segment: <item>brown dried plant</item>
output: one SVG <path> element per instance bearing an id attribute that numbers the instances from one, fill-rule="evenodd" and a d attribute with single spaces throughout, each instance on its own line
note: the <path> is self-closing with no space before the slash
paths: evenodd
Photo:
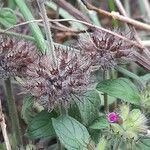
<path id="1" fill-rule="evenodd" d="M 93 65 L 98 65 L 102 70 L 105 69 L 109 69 L 116 66 L 117 65 L 126 63 L 131 61 L 135 61 L 133 57 L 133 48 L 135 48 L 132 44 L 127 42 L 122 39 L 120 39 L 114 35 L 108 33 L 97 29 L 95 29 L 95 31 L 91 33 L 87 33 L 87 35 L 81 36 L 78 41 L 78 44 L 81 50 L 82 54 L 83 55 L 87 55 L 91 61 Z M 124 36 L 129 39 L 133 39 L 133 36 L 131 32 L 126 33 L 115 29 L 114 32 L 116 32 L 121 35 Z"/>
<path id="2" fill-rule="evenodd" d="M 33 43 L 18 39 L 11 37 L 6 36 L 4 35 L 0 35 L 0 78 L 5 78 L 13 76 L 17 76 L 22 77 L 28 75 L 24 72 L 26 72 L 28 66 L 30 66 L 36 60 L 38 56 L 35 50 L 35 46 Z"/>
<path id="3" fill-rule="evenodd" d="M 33 68 L 35 69 L 30 70 L 30 74 L 33 73 L 33 76 L 28 77 L 24 86 L 27 92 L 30 92 L 38 101 L 39 102 L 47 108 L 53 108 L 53 107 L 58 105 L 62 105 L 65 107 L 67 107 L 73 95 L 75 95 L 86 89 L 89 83 L 90 73 L 90 68 L 91 64 L 87 58 L 75 53 L 74 51 L 68 49 L 68 50 L 59 49 L 55 49 L 57 53 L 57 58 L 58 64 L 57 68 L 53 68 L 52 65 L 52 61 L 50 60 L 48 55 L 42 55 L 39 60 L 38 64 Z"/>

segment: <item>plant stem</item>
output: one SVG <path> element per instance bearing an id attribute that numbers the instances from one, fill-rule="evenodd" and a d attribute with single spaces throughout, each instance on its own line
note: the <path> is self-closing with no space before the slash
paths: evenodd
<path id="1" fill-rule="evenodd" d="M 111 78 L 113 79 L 117 79 L 118 75 L 118 72 L 114 69 L 112 69 L 111 74 Z M 115 100 L 112 104 L 112 109 L 115 110 L 116 110 L 117 106 L 117 100 Z"/>
<path id="2" fill-rule="evenodd" d="M 51 26 L 48 19 L 46 11 L 44 2 L 41 2 L 40 4 L 39 0 L 37 0 L 37 2 L 39 6 L 43 19 L 44 27 L 46 35 L 48 42 L 48 47 L 51 53 L 51 60 L 53 60 L 53 65 L 52 63 L 53 67 L 52 65 L 53 68 L 57 68 L 57 61 L 55 52 L 54 45 L 51 32 Z"/>
<path id="3" fill-rule="evenodd" d="M 21 146 L 23 145 L 21 136 L 21 132 L 20 129 L 18 116 L 16 107 L 14 98 L 13 97 L 12 89 L 11 85 L 11 81 L 9 77 L 8 79 L 5 80 L 5 87 L 7 102 L 9 112 L 10 120 L 11 118 L 12 127 L 12 131 L 13 131 L 15 135 L 15 139 L 17 144 L 16 146 Z"/>
<path id="4" fill-rule="evenodd" d="M 71 21 L 81 23 L 89 27 L 96 28 L 103 31 L 115 36 L 123 40 L 132 44 L 140 49 L 144 50 L 143 49 L 143 46 L 135 41 L 129 39 L 119 34 L 117 34 L 117 33 L 104 28 L 96 25 L 91 24 L 87 22 L 82 21 L 74 19 L 55 19 L 51 20 L 53 19 L 47 19 L 51 22 L 62 22 Z M 13 26 L 5 30 L 4 32 L 19 26 L 32 23 L 35 22 L 41 22 L 44 20 L 40 19 L 38 20 L 32 20 L 21 23 Z"/>
<path id="5" fill-rule="evenodd" d="M 36 24 L 38 23 L 33 22 L 31 23 L 29 23 L 29 27 L 35 39 L 36 40 L 39 47 L 42 53 L 45 53 L 47 49 L 47 45 L 44 38 L 42 33 L 38 25 Z M 28 8 L 25 2 L 23 1 L 25 0 L 15 0 L 16 3 L 20 9 L 21 12 L 26 20 L 27 21 L 34 20 L 34 18 L 32 14 Z"/>
<path id="6" fill-rule="evenodd" d="M 7 150 L 11 150 L 11 146 L 9 140 L 6 128 L 5 118 L 3 113 L 2 110 L 1 98 L 0 101 L 0 124 L 2 131 L 3 136 L 6 147 Z"/>
<path id="7" fill-rule="evenodd" d="M 8 31 L 7 31 L 0 29 L 0 34 L 4 34 L 16 37 L 21 38 L 23 38 L 27 40 L 34 41 L 35 43 L 36 39 L 35 41 L 34 37 L 27 35 L 14 32 Z"/>
<path id="8" fill-rule="evenodd" d="M 60 104 L 59 109 L 60 115 L 68 115 L 68 110 L 66 109 L 61 105 Z M 63 146 L 58 137 L 57 138 L 58 150 L 65 150 L 64 146 Z"/>
<path id="9" fill-rule="evenodd" d="M 128 17 L 124 17 L 126 16 L 121 15 L 117 12 L 111 12 L 111 13 L 107 11 L 103 10 L 92 5 L 85 0 L 82 0 L 82 1 L 86 6 L 89 10 L 93 10 L 103 15 L 114 18 L 115 19 L 119 20 L 123 22 L 128 23 L 134 26 L 135 27 L 147 30 L 150 30 L 150 25 L 146 24 L 130 18 Z"/>
<path id="10" fill-rule="evenodd" d="M 59 150 L 65 150 L 65 149 L 61 143 L 59 139 L 57 139 L 58 149 Z"/>
<path id="11" fill-rule="evenodd" d="M 114 0 L 107 0 L 108 2 L 108 4 L 110 12 L 115 11 L 116 11 L 116 8 L 114 4 Z M 118 27 L 119 25 L 118 20 L 112 19 L 112 26 L 114 27 Z"/>
<path id="12" fill-rule="evenodd" d="M 109 111 L 108 98 L 108 97 L 107 93 L 104 93 L 104 108 L 106 113 L 110 112 Z M 108 79 L 107 74 L 108 73 L 107 70 L 104 70 L 103 73 L 103 80 L 104 80 Z"/>

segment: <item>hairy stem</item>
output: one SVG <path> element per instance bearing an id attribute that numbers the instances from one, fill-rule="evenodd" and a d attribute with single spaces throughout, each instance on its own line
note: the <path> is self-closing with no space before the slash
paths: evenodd
<path id="1" fill-rule="evenodd" d="M 59 150 L 65 150 L 64 146 L 62 145 L 59 139 L 57 139 L 58 149 Z"/>
<path id="2" fill-rule="evenodd" d="M 12 131 L 14 132 L 16 140 L 17 146 L 22 146 L 23 144 L 22 145 L 21 131 L 20 129 L 18 116 L 16 107 L 14 98 L 13 97 L 12 89 L 11 85 L 11 81 L 9 77 L 8 79 L 5 80 L 5 87 L 7 102 L 9 112 L 10 120 L 11 118 L 12 127 Z"/>
<path id="3" fill-rule="evenodd" d="M 37 0 L 39 6 L 43 19 L 44 27 L 48 43 L 48 47 L 51 53 L 51 60 L 53 60 L 53 65 L 52 63 L 53 66 L 51 67 L 56 68 L 57 66 L 57 60 L 54 47 L 53 38 L 52 40 L 51 26 L 48 20 L 47 14 L 46 11 L 44 2 L 41 2 L 40 4 L 39 0 Z"/>
<path id="4" fill-rule="evenodd" d="M 109 111 L 108 97 L 107 93 L 104 93 L 104 108 L 106 113 L 110 112 Z M 108 71 L 106 70 L 104 70 L 103 75 L 103 80 L 104 80 L 108 79 L 108 77 L 107 74 L 108 76 Z"/>

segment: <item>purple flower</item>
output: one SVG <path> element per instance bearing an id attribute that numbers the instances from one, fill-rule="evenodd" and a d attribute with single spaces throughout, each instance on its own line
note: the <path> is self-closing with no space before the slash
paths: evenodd
<path id="1" fill-rule="evenodd" d="M 111 123 L 118 121 L 118 114 L 114 112 L 110 112 L 107 116 L 107 120 Z"/>

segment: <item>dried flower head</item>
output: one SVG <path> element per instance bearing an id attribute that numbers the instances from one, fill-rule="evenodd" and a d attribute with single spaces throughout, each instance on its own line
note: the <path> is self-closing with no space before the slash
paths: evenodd
<path id="1" fill-rule="evenodd" d="M 89 60 L 85 57 L 81 57 L 81 55 L 74 52 L 74 51 L 67 49 L 69 50 L 57 49 L 55 47 L 56 53 L 57 51 L 58 64 L 57 68 L 53 68 L 52 65 L 52 60 L 49 59 L 49 55 L 44 55 L 40 56 L 39 61 L 38 63 L 33 66 L 32 65 L 32 69 L 29 69 L 30 75 L 26 80 L 26 81 L 24 86 L 28 93 L 29 91 L 35 98 L 35 99 L 47 108 L 51 109 L 57 105 L 63 105 L 64 107 L 68 106 L 68 104 L 72 98 L 72 96 L 86 89 L 88 84 L 89 84 L 90 72 L 90 68 L 91 64 Z"/>
<path id="2" fill-rule="evenodd" d="M 79 40 L 79 47 L 80 47 L 83 54 L 84 55 L 88 55 L 90 58 L 94 66 L 95 65 L 99 65 L 101 69 L 107 69 L 113 67 L 118 64 L 124 63 L 127 61 L 132 60 L 132 50 L 131 50 L 133 46 L 130 44 L 114 35 L 111 34 L 97 29 L 96 28 L 94 32 L 89 34 L 85 37 L 81 37 Z M 128 34 L 123 33 L 125 32 L 117 31 L 117 30 L 113 32 L 115 32 L 128 38 L 128 39 L 132 39 L 132 36 L 130 31 Z"/>
<path id="3" fill-rule="evenodd" d="M 19 76 L 21 77 L 26 75 L 25 73 L 28 66 L 34 62 L 37 58 L 37 55 L 35 51 L 35 47 L 34 44 L 26 41 L 20 40 L 15 39 L 17 38 L 11 38 L 7 36 L 1 35 L 0 36 L 0 78 L 5 78 L 13 76 Z"/>

